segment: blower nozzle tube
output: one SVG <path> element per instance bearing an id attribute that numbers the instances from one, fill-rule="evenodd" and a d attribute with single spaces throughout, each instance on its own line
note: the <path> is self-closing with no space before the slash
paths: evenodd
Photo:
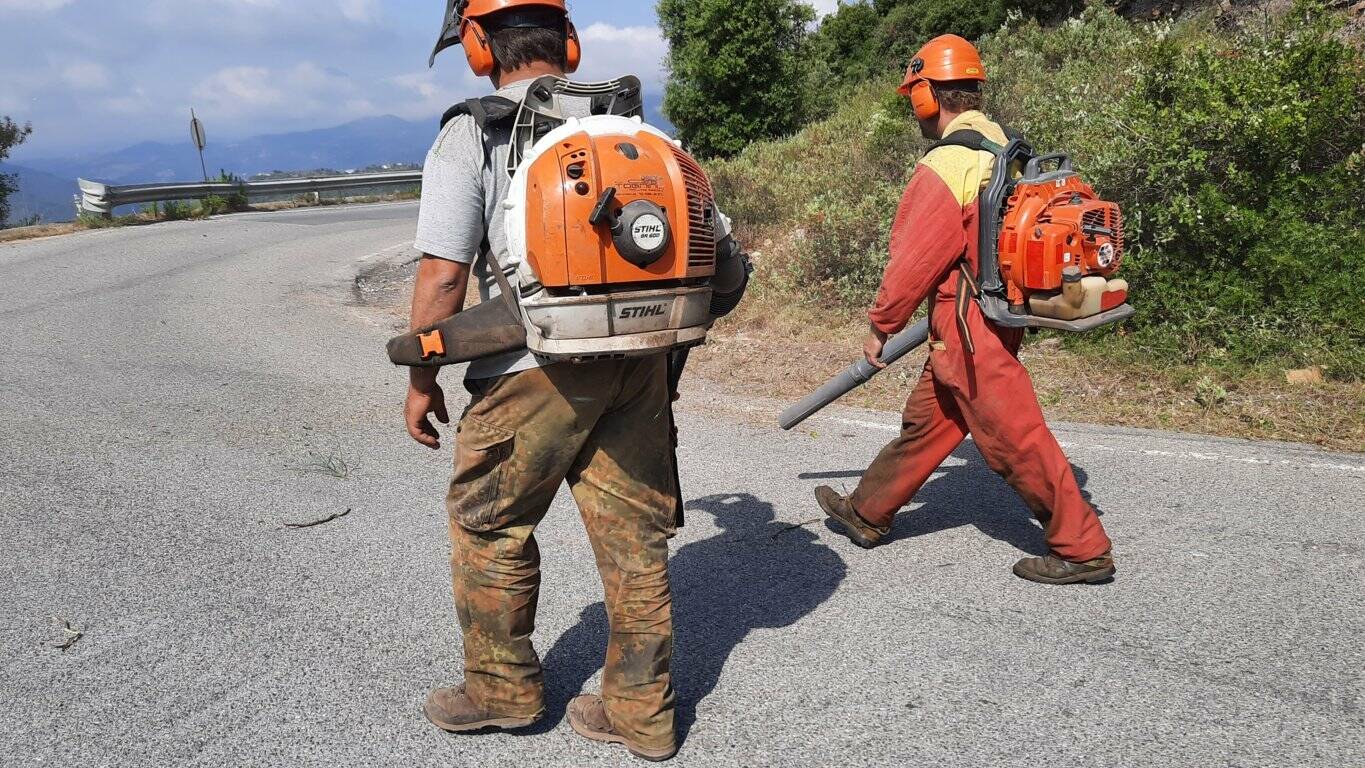
<path id="1" fill-rule="evenodd" d="M 882 371 L 864 359 L 856 362 L 797 403 L 782 412 L 779 417 L 779 423 L 784 430 L 790 430 L 821 410 L 867 382 Z M 888 340 L 883 350 L 881 360 L 888 365 L 893 364 L 910 352 L 926 343 L 929 337 L 929 323 L 926 319 Z"/>

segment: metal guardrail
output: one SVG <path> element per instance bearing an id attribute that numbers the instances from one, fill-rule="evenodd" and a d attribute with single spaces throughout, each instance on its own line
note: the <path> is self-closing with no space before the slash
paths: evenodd
<path id="1" fill-rule="evenodd" d="M 211 195 L 228 196 L 240 192 L 245 193 L 249 199 L 270 196 L 281 196 L 391 187 L 403 187 L 421 183 L 422 171 L 396 172 L 232 183 L 227 182 L 156 184 L 113 186 L 82 179 L 77 180 L 82 194 L 78 198 L 78 212 L 110 216 L 117 207 L 131 204 L 202 199 Z"/>

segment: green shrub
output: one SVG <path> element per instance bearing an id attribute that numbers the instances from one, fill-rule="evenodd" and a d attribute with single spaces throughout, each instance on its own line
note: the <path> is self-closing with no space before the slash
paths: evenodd
<path id="1" fill-rule="evenodd" d="M 796 0 L 661 0 L 657 8 L 661 29 L 670 46 L 664 110 L 691 151 L 704 156 L 732 156 L 754 140 L 788 135 L 798 129 L 806 116 L 803 48 L 814 13 L 810 6 Z"/>
<path id="2" fill-rule="evenodd" d="M 209 195 L 200 203 L 198 213 L 202 216 L 214 216 L 226 213 L 230 210 L 227 199 L 217 195 Z"/>
<path id="3" fill-rule="evenodd" d="M 1340 17 L 1308 3 L 1276 20 L 1228 30 L 1203 17 L 1162 24 L 1128 22 L 1099 4 L 1055 28 L 1017 17 L 980 42 L 990 75 L 988 109 L 1001 121 L 1026 133 L 1040 151 L 1071 151 L 1080 170 L 1101 194 L 1122 204 L 1127 218 L 1129 248 L 1125 268 L 1140 314 L 1120 330 L 1067 338 L 1072 344 L 1102 344 L 1170 359 L 1242 366 L 1326 364 L 1338 378 L 1365 378 L 1365 198 L 1365 63 L 1360 49 L 1342 40 Z M 787 141 L 754 144 L 733 160 L 713 165 L 719 199 L 743 229 L 795 233 L 780 262 L 764 265 L 764 282 L 851 316 L 871 301 L 886 258 L 887 230 L 909 170 L 922 147 L 903 100 L 892 95 L 897 72 L 891 71 L 844 92 L 834 113 Z"/>
<path id="4" fill-rule="evenodd" d="M 1361 136 L 1365 135 L 1365 96 L 1361 52 L 1338 38 L 1339 19 L 1308 3 L 1272 22 L 1221 31 L 1205 17 L 1172 26 L 1129 23 L 1098 7 L 1054 30 L 1031 23 L 1001 30 L 982 42 L 991 73 L 990 108 L 999 119 L 1025 132 L 1039 149 L 1070 151 L 1095 188 L 1123 205 L 1128 224 L 1129 252 L 1125 270 L 1142 313 L 1125 327 L 1138 347 L 1188 361 L 1211 359 L 1249 365 L 1326 363 L 1341 377 L 1365 376 L 1365 294 L 1365 242 L 1356 224 L 1365 212 L 1361 189 Z M 1078 343 L 1109 340 L 1100 335 L 1074 339 Z"/>
<path id="5" fill-rule="evenodd" d="M 220 197 L 222 210 L 217 212 L 239 212 L 249 210 L 249 199 L 246 191 L 245 180 L 235 174 L 220 169 L 220 173 L 215 181 L 225 183 L 236 184 L 236 189 L 227 195 Z"/>
<path id="6" fill-rule="evenodd" d="M 1365 240 L 1358 226 L 1365 210 L 1362 188 L 1362 138 L 1365 134 L 1365 66 L 1360 51 L 1337 38 L 1335 19 L 1310 6 L 1303 6 L 1268 27 L 1240 31 L 1230 40 L 1159 41 L 1124 106 L 1135 136 L 1133 173 L 1122 197 L 1137 220 L 1140 251 L 1130 266 L 1134 279 L 1151 284 L 1144 292 L 1148 312 L 1135 327 L 1157 337 L 1173 322 L 1186 335 L 1248 363 L 1287 357 L 1302 363 L 1328 363 L 1341 374 L 1365 376 Z"/>
<path id="7" fill-rule="evenodd" d="M 847 2 L 823 19 L 809 41 L 808 101 L 815 109 L 811 116 L 816 119 L 834 103 L 842 87 L 892 72 L 903 73 L 910 59 L 923 43 L 936 36 L 951 33 L 973 40 L 999 28 L 1010 17 L 1048 20 L 1065 16 L 1079 7 L 1077 0 L 876 0 L 872 2 Z"/>
<path id="8" fill-rule="evenodd" d="M 794 140 L 756 143 L 734 160 L 713 162 L 709 168 L 724 210 L 743 228 L 741 234 L 761 231 L 790 240 L 786 260 L 766 268 L 764 277 L 776 287 L 850 312 L 876 288 L 885 261 L 890 222 L 918 151 L 898 101 L 884 96 L 896 85 L 889 78 L 866 84 L 852 93 L 850 105 L 827 120 L 807 126 Z"/>
<path id="9" fill-rule="evenodd" d="M 192 218 L 195 212 L 195 208 L 192 204 L 176 201 L 165 201 L 161 206 L 161 218 L 167 221 L 178 221 Z"/>

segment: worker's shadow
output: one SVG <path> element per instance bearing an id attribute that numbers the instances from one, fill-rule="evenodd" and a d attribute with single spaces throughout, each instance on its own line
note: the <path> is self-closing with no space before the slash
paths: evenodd
<path id="1" fill-rule="evenodd" d="M 1049 552 L 1041 525 L 1023 501 L 1004 480 L 990 469 L 973 443 L 967 442 L 954 451 L 953 457 L 965 463 L 955 466 L 945 466 L 921 489 L 911 503 L 918 505 L 913 511 L 902 511 L 896 516 L 891 534 L 882 541 L 884 545 L 971 524 L 983 533 L 1031 555 L 1042 556 Z M 846 480 L 842 493 L 851 493 L 861 471 L 801 474 L 800 479 Z M 1086 488 L 1089 478 L 1087 471 L 1073 463 L 1072 467 L 1084 498 L 1094 504 Z M 1103 510 L 1096 506 L 1097 514 L 1104 515 Z"/>
<path id="2" fill-rule="evenodd" d="M 846 575 L 846 565 L 838 554 L 821 543 L 809 528 L 776 522 L 773 505 L 746 494 L 708 496 L 687 503 L 688 512 L 711 514 L 722 532 L 707 539 L 682 546 L 672 557 L 669 568 L 673 599 L 675 646 L 672 673 L 677 696 L 677 731 L 681 743 L 696 718 L 697 706 L 715 689 L 731 653 L 754 629 L 787 627 L 796 623 L 832 596 Z M 535 728 L 543 733 L 557 726 L 568 703 L 603 664 L 608 625 L 602 602 L 585 609 L 578 624 L 562 635 L 545 657 L 547 717 Z"/>

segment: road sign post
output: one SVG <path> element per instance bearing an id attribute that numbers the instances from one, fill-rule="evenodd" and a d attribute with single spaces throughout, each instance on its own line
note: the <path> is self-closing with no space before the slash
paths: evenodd
<path id="1" fill-rule="evenodd" d="M 203 124 L 197 117 L 193 109 L 191 109 L 191 128 L 192 138 L 198 151 L 201 164 L 201 171 L 203 175 L 203 179 L 207 184 L 208 178 L 203 153 L 206 146 L 206 136 Z"/>

